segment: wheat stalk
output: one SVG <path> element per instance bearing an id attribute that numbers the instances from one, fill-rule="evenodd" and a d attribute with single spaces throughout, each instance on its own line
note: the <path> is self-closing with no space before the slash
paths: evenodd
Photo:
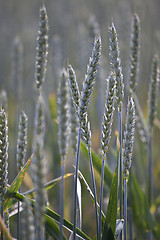
<path id="1" fill-rule="evenodd" d="M 33 149 L 33 165 L 32 167 L 33 179 L 35 187 L 35 201 L 36 199 L 35 206 L 35 235 L 36 240 L 40 240 L 44 239 L 44 221 L 43 216 L 44 210 L 45 198 L 43 186 L 45 181 L 45 174 L 44 169 L 45 171 L 44 164 L 44 148 L 45 118 L 45 104 L 42 95 L 39 95 L 37 99 L 36 108 L 35 118 L 34 127 Z"/>
<path id="2" fill-rule="evenodd" d="M 68 79 L 68 75 L 66 70 L 64 69 L 62 72 L 61 78 L 59 83 L 58 94 L 57 110 L 58 114 L 58 119 L 59 129 L 58 133 L 59 145 L 59 149 L 61 157 L 61 171 L 62 177 L 61 192 L 60 211 L 61 220 L 60 221 L 60 234 L 59 238 L 62 239 L 63 216 L 64 214 L 64 181 L 65 167 L 65 163 L 67 151 L 68 144 L 69 130 L 69 104 Z"/>
<path id="3" fill-rule="evenodd" d="M 110 141 L 111 135 L 111 131 L 113 120 L 114 107 L 115 95 L 115 75 L 112 71 L 111 73 L 108 80 L 109 83 L 108 90 L 106 93 L 106 98 L 105 102 L 103 120 L 101 130 L 101 140 L 102 158 L 101 179 L 100 198 L 99 219 L 99 239 L 101 239 L 101 212 L 102 208 L 103 190 L 104 171 L 104 166 L 109 143 Z"/>
<path id="4" fill-rule="evenodd" d="M 71 76 L 69 72 L 69 78 L 72 94 L 73 99 L 75 106 L 79 119 L 79 126 L 78 137 L 77 152 L 75 162 L 75 167 L 76 165 L 75 171 L 74 192 L 73 216 L 73 239 L 75 239 L 76 231 L 76 218 L 77 200 L 76 202 L 77 196 L 77 180 L 78 176 L 79 160 L 79 153 L 80 143 L 81 133 L 82 135 L 84 140 L 87 144 L 88 151 L 90 162 L 92 181 L 94 191 L 95 199 L 96 222 L 97 226 L 97 238 L 98 236 L 98 213 L 97 208 L 96 191 L 95 180 L 94 176 L 92 160 L 91 155 L 90 141 L 91 137 L 90 125 L 88 121 L 87 115 L 87 111 L 92 91 L 93 91 L 93 87 L 95 83 L 95 79 L 97 71 L 97 68 L 99 64 L 100 55 L 101 47 L 101 41 L 100 37 L 96 37 L 94 43 L 92 54 L 89 60 L 89 63 L 87 67 L 87 73 L 85 77 L 81 94 L 79 95 L 79 90 L 77 82 L 76 84 L 76 79 L 74 74 L 71 68 L 69 68 L 69 71 L 71 71 Z"/>
<path id="5" fill-rule="evenodd" d="M 128 180 L 129 170 L 131 166 L 132 160 L 132 156 L 134 140 L 135 124 L 135 106 L 134 102 L 132 98 L 129 98 L 127 108 L 127 114 L 125 128 L 123 143 L 123 170 L 124 188 L 124 240 L 127 240 L 127 184 Z"/>
<path id="6" fill-rule="evenodd" d="M 157 99 L 158 90 L 159 78 L 159 60 L 157 55 L 153 56 L 152 65 L 151 78 L 149 88 L 149 94 L 148 109 L 149 107 L 148 116 L 149 133 L 148 146 L 149 155 L 148 166 L 148 200 L 149 206 L 151 206 L 153 197 L 153 171 L 152 148 L 152 132 L 154 120 L 156 115 Z M 149 235 L 148 239 L 150 240 L 151 238 L 151 234 L 149 231 Z"/>
<path id="7" fill-rule="evenodd" d="M 116 80 L 116 98 L 118 109 L 119 130 L 119 139 L 120 147 L 119 156 L 118 169 L 119 169 L 118 173 L 119 177 L 117 178 L 120 180 L 119 189 L 120 187 L 119 193 L 120 191 L 120 219 L 124 218 L 123 217 L 123 186 L 122 167 L 123 163 L 122 162 L 122 110 L 124 94 L 124 87 L 122 70 L 121 63 L 119 47 L 117 33 L 116 29 L 113 23 L 109 29 L 109 47 L 110 63 L 112 71 L 115 72 Z M 120 238 L 122 240 L 122 232 Z"/>
<path id="8" fill-rule="evenodd" d="M 27 129 L 28 119 L 25 113 L 22 111 L 20 115 L 19 122 L 19 127 L 17 143 L 16 161 L 17 165 L 17 172 L 21 171 L 22 168 L 24 164 L 26 152 L 27 144 Z M 18 206 L 17 223 L 17 239 L 20 239 L 20 204 L 18 200 Z M 19 187 L 19 192 L 21 191 Z"/>

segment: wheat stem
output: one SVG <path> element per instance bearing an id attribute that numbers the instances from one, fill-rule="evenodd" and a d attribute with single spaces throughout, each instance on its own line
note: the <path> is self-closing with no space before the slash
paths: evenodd
<path id="1" fill-rule="evenodd" d="M 18 200 L 18 204 L 17 209 L 18 210 L 17 217 L 17 240 L 21 239 L 20 238 L 20 203 Z M 20 193 L 21 192 L 20 187 L 18 191 Z"/>
<path id="2" fill-rule="evenodd" d="M 148 186 L 148 199 L 149 205 L 150 207 L 152 203 L 153 193 L 153 170 L 152 155 L 152 137 L 150 134 L 148 144 L 149 153 L 149 157 L 148 172 L 148 179 L 149 177 Z"/>
<path id="3" fill-rule="evenodd" d="M 120 108 L 118 113 L 119 125 L 119 141 L 120 145 L 119 158 L 119 171 L 120 187 L 120 219 L 124 218 L 123 217 L 123 169 L 122 165 L 123 167 L 122 152 L 122 113 Z"/>
<path id="4" fill-rule="evenodd" d="M 96 222 L 97 238 L 97 240 L 100 239 L 98 238 L 99 234 L 98 231 L 99 233 L 99 227 L 98 216 L 97 201 L 96 186 L 94 174 L 92 159 L 91 153 L 91 149 L 90 147 L 88 151 L 90 164 L 91 174 L 92 179 L 93 191 L 95 204 L 95 208 Z"/>
<path id="5" fill-rule="evenodd" d="M 64 182 L 65 166 L 65 156 L 62 156 L 61 171 L 62 180 L 61 181 L 61 193 L 60 208 L 60 235 L 59 239 L 62 240 L 63 236 L 63 225 L 64 209 Z"/>
<path id="6" fill-rule="evenodd" d="M 129 211 L 128 216 L 129 221 L 128 219 L 129 227 L 129 240 L 132 240 L 133 238 L 133 221 L 132 214 L 132 210 L 130 207 Z"/>
<path id="7" fill-rule="evenodd" d="M 1 214 L 2 220 L 4 216 L 3 213 L 3 197 L 1 200 Z M 5 239 L 3 237 L 3 230 L 1 228 L 1 240 Z"/>
<path id="8" fill-rule="evenodd" d="M 79 162 L 79 158 L 80 146 L 81 130 L 81 123 L 79 123 L 78 139 L 77 147 L 77 151 L 75 161 L 75 171 L 74 186 L 74 193 L 73 208 L 73 240 L 75 240 L 76 232 L 76 217 L 77 201 L 77 180 L 78 176 Z"/>
<path id="9" fill-rule="evenodd" d="M 122 165 L 123 167 L 122 152 L 122 112 L 120 107 L 118 112 L 119 128 L 119 142 L 120 146 L 119 155 L 119 193 L 120 209 L 120 219 L 123 219 L 123 169 Z M 124 239 L 123 238 L 123 228 L 120 234 L 120 240 Z"/>
<path id="10" fill-rule="evenodd" d="M 103 157 L 102 161 L 101 176 L 101 182 L 100 191 L 100 195 L 99 210 L 99 238 L 97 239 L 101 240 L 101 224 L 102 226 L 101 219 L 101 214 L 102 208 L 103 194 L 103 184 L 104 176 L 104 172 L 105 158 Z"/>
<path id="11" fill-rule="evenodd" d="M 127 240 L 127 181 L 128 180 L 124 179 L 124 240 Z"/>

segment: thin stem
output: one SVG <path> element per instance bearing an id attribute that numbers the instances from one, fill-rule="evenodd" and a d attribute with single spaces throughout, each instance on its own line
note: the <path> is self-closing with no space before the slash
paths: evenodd
<path id="1" fill-rule="evenodd" d="M 65 156 L 62 156 L 61 171 L 62 178 L 61 187 L 61 194 L 60 209 L 60 217 L 61 215 L 60 222 L 60 234 L 59 239 L 62 240 L 63 236 L 62 238 L 63 234 L 63 225 L 64 209 L 64 182 L 65 166 Z"/>
<path id="2" fill-rule="evenodd" d="M 132 214 L 132 210 L 130 207 L 128 215 L 129 220 L 128 218 L 129 230 L 129 240 L 132 240 L 133 238 L 133 219 Z"/>
<path id="3" fill-rule="evenodd" d="M 153 194 L 153 170 L 152 155 L 152 134 L 150 133 L 148 144 L 149 157 L 148 168 L 148 200 L 149 206 L 150 208 L 152 204 Z M 152 238 L 152 234 L 149 230 L 147 237 L 148 240 L 151 240 Z"/>
<path id="4" fill-rule="evenodd" d="M 149 207 L 150 207 L 152 203 L 153 191 L 153 185 L 152 180 L 153 182 L 152 174 L 153 176 L 152 171 L 152 166 L 153 168 L 152 163 L 152 138 L 150 133 L 148 146 L 149 152 L 149 157 L 148 172 L 148 180 L 149 178 L 148 183 L 148 197 Z"/>
<path id="5" fill-rule="evenodd" d="M 120 108 L 118 112 L 119 128 L 119 142 L 120 146 L 119 157 L 119 185 L 120 191 L 119 189 L 120 197 L 120 219 L 124 218 L 123 217 L 123 171 L 122 173 L 123 169 L 122 154 L 122 113 Z M 124 239 L 123 238 L 123 230 L 120 235 L 120 240 Z"/>
<path id="6" fill-rule="evenodd" d="M 131 190 L 131 184 L 132 180 L 131 169 L 130 167 L 129 174 L 129 184 L 128 188 L 129 186 L 128 196 L 129 194 L 128 199 L 129 206 L 128 217 L 129 232 L 129 240 L 132 240 L 133 238 L 133 222 L 132 209 L 132 205 Z"/>
<path id="7" fill-rule="evenodd" d="M 97 201 L 96 186 L 94 174 L 93 167 L 91 152 L 91 151 L 90 147 L 88 153 L 89 154 L 89 158 L 91 171 L 92 182 L 93 186 L 93 190 L 95 205 L 96 222 L 97 236 L 97 240 L 99 240 L 99 235 L 98 233 L 99 229 L 98 216 Z"/>
<path id="8" fill-rule="evenodd" d="M 101 175 L 101 179 L 100 194 L 100 199 L 99 206 L 100 204 L 99 209 L 99 240 L 101 240 L 101 224 L 102 226 L 101 221 L 101 215 L 102 207 L 103 193 L 103 187 L 104 173 L 104 168 L 105 160 L 103 156 L 102 162 Z"/>
<path id="9" fill-rule="evenodd" d="M 127 181 L 125 178 L 124 183 L 124 240 L 127 240 Z"/>
<path id="10" fill-rule="evenodd" d="M 2 196 L 1 205 L 1 214 L 2 220 L 4 216 L 3 215 L 3 198 Z M 3 235 L 3 231 L 1 227 L 1 240 L 3 240 L 4 239 Z"/>
<path id="11" fill-rule="evenodd" d="M 147 240 L 151 240 L 152 238 L 152 233 L 149 231 L 147 234 Z"/>
<path id="12" fill-rule="evenodd" d="M 117 156 L 116 154 L 117 162 L 117 199 L 119 195 L 119 170 L 120 172 L 119 168 L 120 170 L 119 163 L 119 149 L 120 151 L 119 140 L 117 136 Z M 117 208 L 118 206 L 118 200 L 117 202 Z"/>
<path id="13" fill-rule="evenodd" d="M 20 238 L 20 203 L 18 200 L 18 205 L 17 209 L 18 207 L 17 221 L 17 240 L 21 239 Z M 20 187 L 18 192 L 20 193 L 21 191 Z"/>
<path id="14" fill-rule="evenodd" d="M 75 162 L 75 171 L 74 186 L 74 195 L 73 210 L 73 240 L 75 240 L 76 232 L 76 218 L 77 202 L 77 181 L 78 175 L 79 163 L 79 159 L 80 145 L 81 129 L 81 123 L 79 123 L 78 141 L 77 146 L 77 150 Z"/>

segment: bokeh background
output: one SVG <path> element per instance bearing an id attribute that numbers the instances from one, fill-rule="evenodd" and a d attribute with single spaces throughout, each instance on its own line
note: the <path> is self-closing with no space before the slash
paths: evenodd
<path id="1" fill-rule="evenodd" d="M 124 76 L 125 90 L 125 95 L 123 115 L 123 123 L 125 123 L 126 105 L 128 95 L 127 92 L 127 82 L 129 77 L 130 59 L 130 45 L 131 25 L 133 14 L 137 13 L 140 19 L 141 33 L 140 65 L 139 70 L 139 83 L 137 89 L 137 93 L 146 121 L 148 112 L 148 90 L 150 78 L 151 66 L 152 58 L 155 53 L 159 55 L 160 43 L 160 0 L 52 0 L 44 0 L 48 14 L 49 24 L 49 49 L 47 73 L 44 94 L 46 102 L 46 114 L 47 118 L 46 137 L 46 157 L 47 179 L 49 180 L 59 176 L 59 157 L 57 141 L 57 127 L 56 122 L 53 127 L 48 104 L 48 97 L 51 93 L 56 95 L 60 71 L 68 62 L 71 63 L 77 74 L 77 80 L 81 88 L 86 70 L 86 68 L 93 44 L 94 37 L 100 34 L 102 38 L 102 50 L 101 63 L 94 92 L 89 111 L 89 118 L 91 122 L 92 138 L 93 149 L 98 153 L 100 144 L 100 129 L 103 110 L 105 87 L 105 81 L 110 71 L 108 49 L 108 40 L 109 36 L 108 31 L 108 27 L 114 22 L 118 34 L 121 62 Z M 32 146 L 32 139 L 34 112 L 35 107 L 34 88 L 34 81 L 36 45 L 36 41 L 39 23 L 39 9 L 42 5 L 44 1 L 20 0 L 0 0 L 0 89 L 6 91 L 9 99 L 8 105 L 9 131 L 10 146 L 9 161 L 9 181 L 11 182 L 17 173 L 14 169 L 18 122 L 18 116 L 21 109 L 25 110 L 29 118 L 29 128 L 27 156 L 30 157 Z M 136 135 L 133 168 L 139 182 L 145 186 L 146 179 L 147 159 L 147 155 L 144 148 L 140 143 L 139 135 Z M 160 189 L 160 163 L 159 151 L 160 136 L 159 127 L 160 109 L 157 107 L 157 122 L 154 131 L 153 153 L 154 163 L 154 171 L 155 197 L 157 197 Z M 94 209 L 86 190 L 82 188 L 84 190 L 83 197 L 83 212 L 88 212 L 87 217 L 83 217 L 83 229 L 87 231 L 92 238 L 95 234 L 94 221 Z M 23 47 L 22 58 L 22 73 L 21 82 L 17 82 L 14 78 L 14 66 L 13 62 L 14 56 L 14 44 L 17 37 L 19 38 Z M 65 217 L 71 220 L 72 212 L 71 208 L 72 204 L 72 181 L 67 180 L 66 189 L 66 204 Z M 115 147 L 117 124 L 115 116 L 112 142 L 109 151 L 109 156 L 108 163 L 113 170 L 115 166 L 113 150 Z M 58 211 L 59 191 L 59 186 L 49 193 L 54 210 Z M 87 160 L 83 156 L 79 167 L 89 183 L 91 179 L 88 173 L 89 169 Z M 67 166 L 67 171 L 73 172 L 73 157 L 70 149 Z M 99 187 L 99 179 L 97 174 L 97 183 Z M 21 85 L 21 92 L 19 96 L 19 89 Z"/>

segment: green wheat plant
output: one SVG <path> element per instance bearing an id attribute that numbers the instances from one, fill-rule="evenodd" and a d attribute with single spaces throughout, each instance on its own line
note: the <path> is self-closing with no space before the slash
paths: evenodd
<path id="1" fill-rule="evenodd" d="M 131 97 L 128 101 L 127 110 L 127 114 L 125 128 L 123 143 L 123 170 L 124 188 L 124 240 L 128 239 L 127 238 L 127 184 L 128 180 L 129 170 L 131 166 L 132 160 L 132 156 L 134 140 L 135 122 L 135 106 L 132 98 Z"/>
<path id="2" fill-rule="evenodd" d="M 157 97 L 158 93 L 159 75 L 159 62 L 158 57 L 159 56 L 155 55 L 152 61 L 151 79 L 150 82 L 149 91 L 148 110 L 148 126 L 149 130 L 148 147 L 149 160 L 148 161 L 148 200 L 149 206 L 151 206 L 153 201 L 153 169 L 152 150 L 152 139 L 153 123 L 156 115 Z M 150 232 L 149 232 L 148 240 L 152 239 Z"/>
<path id="3" fill-rule="evenodd" d="M 44 239 L 44 233 L 45 235 L 44 228 L 44 220 L 43 215 L 44 211 L 45 199 L 45 194 L 43 188 L 43 186 L 45 182 L 45 178 L 44 157 L 44 147 L 45 127 L 45 105 L 43 97 L 41 95 L 37 98 L 36 109 L 34 127 L 33 156 L 33 164 L 32 168 L 33 180 L 35 188 L 35 201 L 36 199 L 35 206 L 35 237 L 37 240 L 40 239 Z"/>
<path id="4" fill-rule="evenodd" d="M 60 240 L 62 239 L 63 215 L 64 217 L 64 179 L 65 171 L 66 157 L 68 144 L 69 130 L 68 126 L 69 124 L 69 108 L 68 81 L 68 76 L 66 70 L 64 69 L 61 75 L 61 78 L 59 82 L 58 95 L 57 109 L 58 113 L 57 112 L 58 118 L 59 129 L 58 133 L 59 145 L 59 149 L 61 157 L 61 170 L 62 180 L 61 191 L 60 210 L 61 219 L 60 226 Z"/>
<path id="5" fill-rule="evenodd" d="M 99 64 L 100 53 L 101 49 L 101 41 L 100 37 L 96 37 L 94 42 L 94 46 L 93 48 L 92 55 L 89 60 L 89 63 L 87 67 L 87 73 L 85 77 L 81 94 L 79 94 L 79 90 L 76 81 L 75 75 L 72 68 L 70 66 L 69 70 L 70 74 L 69 77 L 71 90 L 76 110 L 78 114 L 79 120 L 78 142 L 77 147 L 77 153 L 75 163 L 75 171 L 74 192 L 74 198 L 73 213 L 74 211 L 73 218 L 73 239 L 75 239 L 76 219 L 76 214 L 77 204 L 76 200 L 77 196 L 77 180 L 78 176 L 79 160 L 79 152 L 81 133 L 87 145 L 90 162 L 92 181 L 94 193 L 94 194 L 96 217 L 97 239 L 98 237 L 98 231 L 99 227 L 98 218 L 97 201 L 95 181 L 91 156 L 91 149 L 90 140 L 91 138 L 90 123 L 88 122 L 87 111 L 88 106 L 91 95 L 95 81 L 96 71 L 97 73 L 97 68 Z"/>
<path id="6" fill-rule="evenodd" d="M 104 167 L 105 161 L 107 157 L 106 156 L 108 148 L 109 143 L 111 138 L 111 132 L 113 120 L 114 107 L 115 97 L 115 75 L 112 71 L 111 73 L 108 80 L 109 82 L 108 92 L 105 94 L 107 95 L 105 103 L 103 119 L 101 130 L 101 141 L 102 157 L 102 161 L 101 180 L 100 201 L 99 216 L 99 239 L 101 239 L 101 212 L 102 208 L 103 192 L 103 187 L 104 171 Z"/>
<path id="7" fill-rule="evenodd" d="M 22 111 L 20 115 L 19 122 L 19 128 L 18 132 L 17 147 L 16 159 L 17 167 L 17 172 L 19 172 L 22 168 L 24 164 L 26 152 L 27 144 L 27 132 L 28 118 L 25 113 L 25 112 Z M 17 223 L 17 238 L 20 239 L 20 204 L 18 201 L 18 206 Z M 19 188 L 19 192 L 21 191 Z"/>
<path id="8" fill-rule="evenodd" d="M 116 100 L 118 108 L 119 129 L 119 141 L 120 145 L 119 158 L 119 162 L 118 166 L 119 172 L 119 176 L 118 178 L 120 182 L 119 186 L 120 190 L 120 219 L 124 218 L 123 217 L 123 188 L 122 169 L 122 164 L 123 166 L 122 159 L 122 110 L 124 94 L 124 87 L 122 70 L 121 63 L 119 47 L 118 42 L 117 32 L 115 27 L 113 23 L 112 22 L 112 26 L 109 29 L 109 41 L 110 59 L 110 63 L 112 71 L 115 73 L 116 79 Z M 121 235 L 121 240 L 122 238 L 122 233 Z"/>

